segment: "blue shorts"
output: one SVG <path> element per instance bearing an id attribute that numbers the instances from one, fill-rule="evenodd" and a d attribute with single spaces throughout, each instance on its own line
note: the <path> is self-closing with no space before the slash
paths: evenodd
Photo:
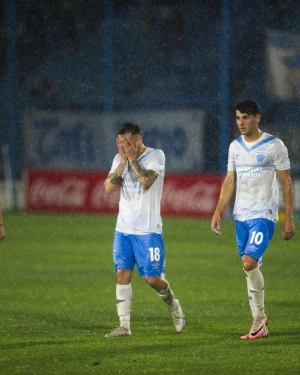
<path id="1" fill-rule="evenodd" d="M 114 235 L 113 251 L 114 263 L 114 268 L 115 272 L 119 269 L 133 270 L 136 263 L 140 276 L 146 276 L 150 277 L 163 275 L 165 271 L 165 250 L 162 235 L 153 233 L 145 235 L 135 235 L 122 233 L 116 231 Z"/>
<path id="2" fill-rule="evenodd" d="M 236 239 L 238 250 L 240 257 L 246 254 L 257 260 L 261 263 L 262 256 L 266 250 L 273 236 L 274 231 L 275 227 L 275 223 L 267 219 L 261 218 L 255 219 L 247 220 L 243 222 L 235 220 L 236 232 Z"/>

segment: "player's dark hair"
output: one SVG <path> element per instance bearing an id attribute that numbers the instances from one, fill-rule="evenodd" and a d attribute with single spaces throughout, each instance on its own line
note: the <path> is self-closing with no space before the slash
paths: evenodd
<path id="1" fill-rule="evenodd" d="M 139 134 L 142 135 L 142 132 L 139 126 L 139 125 L 128 122 L 126 122 L 120 127 L 117 133 L 117 135 L 123 135 L 127 133 L 131 133 L 133 135 Z"/>
<path id="2" fill-rule="evenodd" d="M 245 113 L 249 115 L 254 115 L 260 114 L 260 109 L 259 105 L 256 101 L 252 100 L 244 100 L 244 101 L 237 103 L 235 109 L 237 110 L 241 113 Z"/>

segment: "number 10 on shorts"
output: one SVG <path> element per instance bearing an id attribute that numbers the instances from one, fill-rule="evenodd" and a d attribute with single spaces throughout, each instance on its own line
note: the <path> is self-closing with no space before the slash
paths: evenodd
<path id="1" fill-rule="evenodd" d="M 153 248 L 154 247 L 149 248 L 150 256 L 150 258 L 151 262 L 155 261 L 159 261 L 160 259 L 160 249 L 157 247 Z"/>
<path id="2" fill-rule="evenodd" d="M 253 240 L 256 245 L 260 245 L 262 243 L 263 239 L 263 233 L 261 232 L 253 231 L 252 236 L 250 240 L 250 244 L 254 243 L 253 242 Z"/>

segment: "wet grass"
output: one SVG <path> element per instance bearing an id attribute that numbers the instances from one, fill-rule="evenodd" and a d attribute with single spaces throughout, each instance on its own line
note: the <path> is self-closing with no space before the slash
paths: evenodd
<path id="1" fill-rule="evenodd" d="M 164 236 L 167 253 L 167 277 L 176 295 L 180 300 L 187 318 L 187 327 L 182 334 L 176 335 L 166 308 L 156 295 L 136 273 L 133 280 L 132 337 L 113 339 L 103 338 L 118 322 L 115 310 L 115 279 L 112 266 L 111 246 L 115 221 L 115 216 L 100 216 L 25 214 L 4 214 L 6 237 L 0 246 L 0 374 L 156 374 L 300 374 L 300 303 L 299 282 L 300 236 L 287 243 L 280 239 L 280 223 L 276 229 L 274 239 L 265 256 L 264 272 L 266 288 L 266 307 L 270 323 L 269 327 L 271 334 L 269 338 L 250 341 L 241 341 L 238 336 L 247 332 L 251 324 L 244 277 L 236 251 L 232 222 L 224 222 L 222 236 L 218 237 L 211 234 L 208 220 L 164 218 Z"/>

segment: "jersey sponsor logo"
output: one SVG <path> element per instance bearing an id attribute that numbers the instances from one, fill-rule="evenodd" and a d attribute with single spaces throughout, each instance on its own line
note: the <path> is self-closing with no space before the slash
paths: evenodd
<path id="1" fill-rule="evenodd" d="M 257 178 L 261 177 L 262 173 L 262 171 L 261 167 L 237 167 L 236 171 L 238 175 L 241 175 L 242 177 Z"/>
<path id="2" fill-rule="evenodd" d="M 265 157 L 265 155 L 261 154 L 257 154 L 256 157 L 256 159 L 258 163 L 262 163 L 264 161 Z"/>
<path id="3" fill-rule="evenodd" d="M 125 191 L 126 190 L 128 192 L 138 192 L 142 191 L 142 189 L 139 183 L 140 182 L 129 181 L 123 180 L 123 184 L 122 185 Z"/>
<path id="4" fill-rule="evenodd" d="M 241 155 L 238 153 L 237 152 L 234 156 L 236 161 L 237 160 L 239 159 Z"/>

